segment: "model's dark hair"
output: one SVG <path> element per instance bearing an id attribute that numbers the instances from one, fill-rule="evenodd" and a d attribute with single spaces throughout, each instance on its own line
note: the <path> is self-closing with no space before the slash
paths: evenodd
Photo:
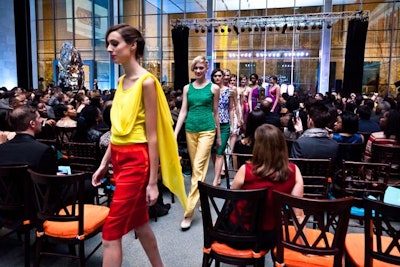
<path id="1" fill-rule="evenodd" d="M 215 83 L 214 80 L 214 76 L 217 72 L 221 72 L 222 76 L 224 76 L 224 72 L 221 68 L 217 68 L 213 70 L 211 74 L 211 80 L 214 84 Z"/>
<path id="2" fill-rule="evenodd" d="M 130 25 L 123 23 L 112 26 L 107 30 L 105 39 L 106 47 L 109 45 L 108 38 L 109 34 L 112 32 L 117 31 L 122 37 L 126 43 L 131 45 L 132 44 L 136 42 L 137 47 L 135 55 L 137 59 L 142 58 L 144 53 L 145 41 L 141 34 L 139 30 L 135 28 Z"/>

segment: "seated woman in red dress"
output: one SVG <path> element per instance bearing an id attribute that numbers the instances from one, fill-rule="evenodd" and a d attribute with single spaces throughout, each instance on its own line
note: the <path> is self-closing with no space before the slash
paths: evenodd
<path id="1" fill-rule="evenodd" d="M 254 146 L 252 159 L 240 167 L 234 179 L 231 189 L 253 189 L 268 188 L 268 193 L 264 207 L 263 224 L 263 234 L 265 242 L 262 249 L 270 249 L 274 247 L 276 242 L 276 236 L 275 227 L 277 218 L 274 215 L 274 206 L 272 192 L 274 190 L 294 195 L 294 196 L 303 197 L 303 179 L 299 168 L 294 164 L 289 162 L 288 157 L 288 152 L 284 135 L 280 129 L 270 124 L 265 124 L 260 126 L 256 129 Z M 234 225 L 236 218 L 231 214 L 230 220 Z M 295 211 L 298 216 L 303 216 L 302 210 Z"/>

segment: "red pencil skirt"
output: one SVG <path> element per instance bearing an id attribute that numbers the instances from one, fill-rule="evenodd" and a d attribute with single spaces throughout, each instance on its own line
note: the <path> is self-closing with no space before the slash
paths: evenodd
<path id="1" fill-rule="evenodd" d="M 146 189 L 149 178 L 149 167 L 148 148 L 147 144 L 133 144 L 121 146 L 111 144 L 111 157 L 115 181 L 115 189 L 112 201 L 110 207 L 110 211 L 103 227 L 102 236 L 104 240 L 117 240 L 130 231 L 144 224 L 149 221 L 148 208 L 146 202 Z"/>

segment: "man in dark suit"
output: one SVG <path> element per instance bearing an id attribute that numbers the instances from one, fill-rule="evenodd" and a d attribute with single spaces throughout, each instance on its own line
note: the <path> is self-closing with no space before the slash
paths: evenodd
<path id="1" fill-rule="evenodd" d="M 261 101 L 260 109 L 264 112 L 265 116 L 265 123 L 273 125 L 279 128 L 280 126 L 281 128 L 280 118 L 278 114 L 270 111 L 273 104 L 273 102 L 272 98 L 268 97 Z"/>
<path id="2" fill-rule="evenodd" d="M 9 117 L 10 127 L 16 132 L 16 136 L 11 140 L 0 145 L 0 165 L 14 165 L 25 164 L 35 171 L 48 174 L 57 174 L 57 160 L 55 150 L 47 145 L 35 140 L 34 136 L 41 131 L 42 125 L 42 120 L 38 112 L 30 106 L 26 105 L 15 108 L 11 111 Z"/>
<path id="3" fill-rule="evenodd" d="M 329 138 L 329 133 L 325 128 L 330 121 L 330 114 L 327 107 L 320 103 L 315 103 L 309 109 L 307 122 L 308 128 L 292 145 L 290 157 L 297 158 L 315 158 L 326 159 L 330 158 L 335 159 L 337 154 L 338 147 L 338 143 L 336 141 Z"/>

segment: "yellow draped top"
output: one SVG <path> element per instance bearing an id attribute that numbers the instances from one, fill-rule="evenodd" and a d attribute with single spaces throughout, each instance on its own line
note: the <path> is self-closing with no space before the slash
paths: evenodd
<path id="1" fill-rule="evenodd" d="M 157 101 L 154 105 L 157 110 L 157 134 L 158 146 L 161 170 L 163 184 L 173 193 L 178 197 L 184 209 L 186 209 L 186 204 L 187 200 L 184 182 L 184 178 L 182 173 L 177 144 L 173 129 L 173 122 L 168 104 L 165 95 L 157 78 L 152 73 L 146 73 L 140 77 L 132 87 L 124 91 L 122 86 L 125 75 L 122 76 L 115 94 L 111 110 L 111 119 L 112 125 L 110 142 L 115 145 L 121 145 L 135 143 L 142 143 L 147 142 L 145 127 L 145 111 L 142 99 L 142 84 L 144 80 L 150 77 L 153 79 L 156 85 Z"/>

